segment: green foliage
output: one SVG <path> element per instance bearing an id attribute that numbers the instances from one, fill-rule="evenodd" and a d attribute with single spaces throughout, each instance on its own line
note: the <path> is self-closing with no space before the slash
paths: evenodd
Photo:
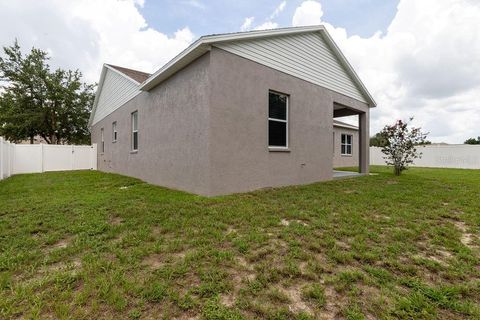
<path id="1" fill-rule="evenodd" d="M 400 175 L 402 171 L 406 170 L 411 163 L 417 158 L 420 158 L 422 154 L 417 150 L 417 146 L 425 144 L 427 133 L 422 133 L 420 128 L 414 128 L 416 127 L 409 128 L 409 122 L 399 120 L 393 125 L 384 127 L 380 134 L 384 139 L 384 144 L 382 147 L 382 151 L 385 155 L 386 164 L 393 166 L 395 175 Z M 410 121 L 414 120 L 410 117 Z"/>
<path id="2" fill-rule="evenodd" d="M 313 284 L 312 286 L 305 288 L 303 293 L 305 297 L 313 302 L 316 306 L 320 308 L 324 306 L 326 302 L 326 299 L 324 287 L 323 287 L 319 284 Z"/>
<path id="3" fill-rule="evenodd" d="M 387 141 L 385 137 L 383 136 L 381 132 L 379 132 L 374 135 L 375 136 L 370 137 L 370 146 L 380 147 L 384 147 L 387 143 Z"/>
<path id="4" fill-rule="evenodd" d="M 13 46 L 3 48 L 5 57 L 0 57 L 0 78 L 3 84 L 0 88 L 0 136 L 4 136 L 12 142 L 16 142 L 28 139 L 32 140 L 36 135 L 41 136 L 48 144 L 59 144 L 63 143 L 78 144 L 86 144 L 91 143 L 87 126 L 90 113 L 94 98 L 94 85 L 88 85 L 81 82 L 82 74 L 78 71 L 58 69 L 52 71 L 47 63 L 49 59 L 47 52 L 34 48 L 26 55 L 22 54 L 19 44 L 16 40 Z"/>
<path id="5" fill-rule="evenodd" d="M 120 319 L 170 319 L 177 318 L 224 319 L 317 319 L 324 317 L 354 319 L 480 319 L 480 283 L 477 270 L 480 263 L 478 229 L 480 225 L 480 170 L 412 168 L 408 175 L 395 177 L 387 167 L 372 166 L 376 175 L 209 198 L 158 187 L 124 176 L 94 171 L 77 171 L 19 175 L 0 181 L 0 319 L 30 318 L 81 319 L 99 318 Z"/>
<path id="6" fill-rule="evenodd" d="M 478 139 L 472 138 L 470 138 L 465 141 L 464 144 L 477 145 L 479 145 L 480 143 L 480 136 L 478 137 L 476 138 Z"/>

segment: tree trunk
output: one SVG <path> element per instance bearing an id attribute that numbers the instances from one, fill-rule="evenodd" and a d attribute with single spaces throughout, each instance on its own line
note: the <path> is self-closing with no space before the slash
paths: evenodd
<path id="1" fill-rule="evenodd" d="M 30 144 L 34 144 L 34 136 L 30 136 Z"/>
<path id="2" fill-rule="evenodd" d="M 395 167 L 394 169 L 394 173 L 396 176 L 400 176 L 401 174 L 401 168 L 399 167 Z"/>

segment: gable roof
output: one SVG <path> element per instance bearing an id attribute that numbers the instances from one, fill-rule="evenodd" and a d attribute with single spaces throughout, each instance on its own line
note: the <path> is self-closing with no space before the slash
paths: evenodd
<path id="1" fill-rule="evenodd" d="M 211 35 L 203 36 L 193 43 L 187 48 L 153 74 L 141 84 L 140 90 L 148 91 L 162 82 L 210 50 L 211 46 L 241 40 L 247 40 L 289 35 L 303 34 L 308 33 L 320 33 L 327 44 L 333 53 L 357 87 L 370 107 L 375 107 L 376 103 L 352 67 L 326 30 L 324 26 L 320 25 L 318 26 L 296 27 L 234 33 Z"/>
<path id="2" fill-rule="evenodd" d="M 123 83 L 121 92 L 115 94 L 109 93 L 115 100 L 116 103 L 112 103 L 110 107 L 114 109 L 122 105 L 122 104 L 141 92 L 139 89 L 141 83 L 145 81 L 150 75 L 150 74 L 136 70 L 104 63 L 102 70 L 96 93 L 88 124 L 88 128 L 92 126 L 94 121 L 101 95 L 104 90 L 104 86 L 108 71 L 111 71 Z"/>
<path id="3" fill-rule="evenodd" d="M 109 64 L 106 64 L 106 66 L 110 67 L 118 71 L 124 75 L 135 81 L 140 84 L 150 77 L 150 75 L 151 74 L 140 71 L 127 68 Z"/>
<path id="4" fill-rule="evenodd" d="M 333 122 L 333 126 L 336 127 L 341 127 L 356 130 L 358 130 L 358 127 L 344 122 L 339 121 L 334 119 Z"/>

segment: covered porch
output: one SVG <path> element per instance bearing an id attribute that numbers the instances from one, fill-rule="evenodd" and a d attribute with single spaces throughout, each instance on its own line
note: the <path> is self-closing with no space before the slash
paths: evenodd
<path id="1" fill-rule="evenodd" d="M 348 151 L 358 157 L 358 172 L 338 171 L 333 169 L 333 177 L 334 179 L 358 176 L 364 175 L 369 173 L 369 107 L 364 105 L 349 106 L 334 101 L 333 108 L 333 120 L 346 121 L 343 119 L 348 119 L 347 121 L 358 127 L 358 139 L 355 144 L 351 142 Z M 333 162 L 331 167 L 334 168 Z M 334 144 L 334 151 L 336 146 Z M 334 143 L 336 143 L 334 137 Z M 342 154 L 344 153 L 342 149 Z"/>

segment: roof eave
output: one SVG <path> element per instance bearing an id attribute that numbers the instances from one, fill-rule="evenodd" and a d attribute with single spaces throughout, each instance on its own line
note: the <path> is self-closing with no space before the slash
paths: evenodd
<path id="1" fill-rule="evenodd" d="M 99 97 L 102 89 L 106 74 L 107 67 L 106 64 L 103 64 L 102 69 L 95 96 L 92 109 L 90 115 L 87 127 L 90 130 L 92 126 L 93 121 L 97 106 Z"/>
<path id="2" fill-rule="evenodd" d="M 254 38 L 268 37 L 291 34 L 295 34 L 309 32 L 320 32 L 329 45 L 341 62 L 366 99 L 367 103 L 371 108 L 376 107 L 377 104 L 353 68 L 334 41 L 326 29 L 323 25 L 318 25 L 314 26 L 298 27 L 278 29 L 253 31 L 242 33 L 237 33 L 218 35 L 205 36 L 200 38 L 161 68 L 152 75 L 140 85 L 140 90 L 144 91 L 148 91 L 156 86 L 210 50 L 211 46 L 216 43 L 223 42 L 243 40 Z"/>
<path id="3" fill-rule="evenodd" d="M 204 36 L 200 38 L 161 68 L 153 74 L 145 81 L 141 85 L 140 90 L 147 91 L 151 89 L 202 55 L 210 50 L 212 44 L 222 42 L 244 40 L 252 38 L 266 37 L 283 35 L 310 32 L 324 30 L 324 28 L 321 24 L 320 26 L 313 26 L 289 28 L 266 30 L 260 30 L 241 33 L 237 33 L 218 35 Z"/>

